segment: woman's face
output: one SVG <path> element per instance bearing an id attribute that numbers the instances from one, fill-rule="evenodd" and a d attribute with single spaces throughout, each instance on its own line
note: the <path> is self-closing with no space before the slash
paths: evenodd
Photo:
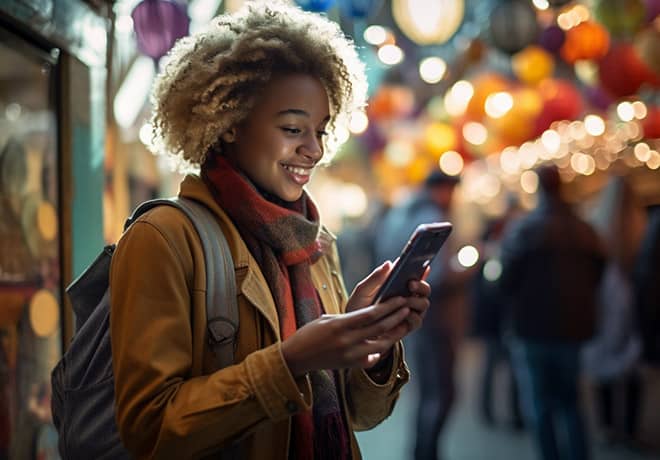
<path id="1" fill-rule="evenodd" d="M 248 117 L 237 126 L 232 140 L 224 136 L 226 157 L 260 188 L 286 201 L 295 201 L 302 195 L 303 187 L 309 180 L 315 166 L 323 156 L 323 141 L 326 125 L 330 117 L 328 97 L 323 85 L 317 78 L 301 73 L 276 77 L 268 83 Z"/>

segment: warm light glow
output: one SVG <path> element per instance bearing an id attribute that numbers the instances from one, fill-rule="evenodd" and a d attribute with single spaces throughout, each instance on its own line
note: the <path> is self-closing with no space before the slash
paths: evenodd
<path id="1" fill-rule="evenodd" d="M 476 122 L 469 122 L 464 125 L 462 130 L 464 138 L 469 142 L 475 145 L 483 145 L 486 141 L 488 136 L 488 132 L 486 128 L 483 124 Z"/>
<path id="2" fill-rule="evenodd" d="M 393 17 L 401 31 L 413 41 L 420 45 L 440 44 L 444 43 L 452 37 L 463 21 L 465 5 L 463 0 L 392 0 L 391 5 Z"/>
<path id="3" fill-rule="evenodd" d="M 618 104 L 617 109 L 617 114 L 621 120 L 627 122 L 632 121 L 635 115 L 634 108 L 630 102 L 625 101 Z"/>
<path id="4" fill-rule="evenodd" d="M 570 123 L 568 131 L 570 137 L 575 140 L 582 140 L 587 134 L 584 123 L 578 120 Z"/>
<path id="5" fill-rule="evenodd" d="M 587 132 L 588 133 L 593 136 L 598 136 L 602 135 L 605 131 L 605 123 L 603 119 L 599 116 L 591 114 L 586 116 L 584 122 L 584 126 Z"/>
<path id="6" fill-rule="evenodd" d="M 386 44 L 379 48 L 377 55 L 382 62 L 387 65 L 395 65 L 399 63 L 403 60 L 404 56 L 402 49 L 397 46 L 393 44 Z"/>
<path id="7" fill-rule="evenodd" d="M 409 142 L 401 140 L 395 140 L 388 143 L 385 149 L 385 157 L 393 164 L 399 166 L 406 166 L 412 161 L 415 155 L 415 150 L 413 145 Z"/>
<path id="8" fill-rule="evenodd" d="M 646 163 L 649 168 L 654 170 L 660 168 L 660 153 L 654 150 L 650 150 L 650 157 L 648 161 Z"/>
<path id="9" fill-rule="evenodd" d="M 641 162 L 645 162 L 649 160 L 652 156 L 651 151 L 649 145 L 643 142 L 639 142 L 641 143 L 636 144 L 633 151 L 636 158 Z"/>
<path id="10" fill-rule="evenodd" d="M 464 162 L 462 156 L 458 152 L 450 150 L 442 154 L 439 161 L 439 165 L 441 170 L 447 174 L 453 176 L 460 174 L 464 166 Z"/>
<path id="11" fill-rule="evenodd" d="M 430 84 L 435 84 L 442 80 L 446 72 L 447 66 L 445 61 L 438 57 L 429 57 L 421 61 L 419 68 L 421 79 Z"/>
<path id="12" fill-rule="evenodd" d="M 385 28 L 379 25 L 371 25 L 364 30 L 363 36 L 366 42 L 372 45 L 379 46 L 385 42 L 387 38 L 387 32 Z"/>
<path id="13" fill-rule="evenodd" d="M 364 214 L 368 205 L 368 198 L 364 190 L 358 184 L 347 183 L 342 186 L 339 191 L 339 206 L 345 215 L 352 217 L 358 217 Z"/>
<path id="14" fill-rule="evenodd" d="M 459 250 L 457 256 L 459 262 L 463 267 L 468 268 L 474 266 L 478 262 L 479 258 L 479 252 L 475 247 L 470 245 L 466 245 Z"/>
<path id="15" fill-rule="evenodd" d="M 485 102 L 485 111 L 487 115 L 493 118 L 500 118 L 510 111 L 513 106 L 513 98 L 511 94 L 507 92 L 498 92 L 489 95 Z"/>
<path id="16" fill-rule="evenodd" d="M 520 177 L 520 183 L 521 187 L 526 193 L 530 194 L 535 193 L 538 187 L 538 175 L 533 171 L 529 170 L 522 173 Z"/>
<path id="17" fill-rule="evenodd" d="M 140 128 L 138 136 L 140 141 L 146 146 L 150 146 L 152 139 L 152 126 L 150 123 L 146 123 Z"/>
<path id="18" fill-rule="evenodd" d="M 355 112 L 351 115 L 349 123 L 349 128 L 350 132 L 356 134 L 360 134 L 364 132 L 368 128 L 369 122 L 367 115 L 363 112 Z"/>
<path id="19" fill-rule="evenodd" d="M 642 119 L 646 118 L 648 111 L 646 106 L 643 102 L 639 101 L 636 101 L 632 103 L 634 117 L 641 120 Z"/>
<path id="20" fill-rule="evenodd" d="M 502 271 L 502 267 L 501 262 L 497 259 L 490 259 L 484 264 L 483 271 L 483 275 L 485 279 L 492 282 L 496 281 L 500 278 Z"/>
<path id="21" fill-rule="evenodd" d="M 117 17 L 115 21 L 115 29 L 117 33 L 122 34 L 129 34 L 133 32 L 133 21 L 130 15 L 122 15 Z"/>
<path id="22" fill-rule="evenodd" d="M 469 82 L 464 80 L 460 80 L 453 85 L 450 90 L 446 93 L 444 98 L 445 108 L 448 114 L 454 117 L 460 116 L 464 114 L 468 104 L 474 93 L 473 85 Z"/>
<path id="23" fill-rule="evenodd" d="M 557 21 L 558 25 L 564 30 L 568 30 L 576 26 L 582 22 L 586 21 L 590 19 L 590 14 L 588 9 L 583 5 L 576 5 L 576 6 L 563 13 L 559 14 Z"/>
<path id="24" fill-rule="evenodd" d="M 598 65 L 594 61 L 588 60 L 578 60 L 574 63 L 574 67 L 576 75 L 582 82 L 589 85 L 593 85 L 597 82 L 598 78 Z"/>
<path id="25" fill-rule="evenodd" d="M 529 169 L 533 167 L 539 159 L 539 155 L 536 146 L 531 142 L 525 142 L 520 148 L 518 153 L 520 160 L 520 164 L 523 169 Z"/>
<path id="26" fill-rule="evenodd" d="M 594 173 L 596 165 L 595 164 L 595 160 L 589 155 L 585 154 L 581 152 L 577 152 L 572 155 L 570 160 L 570 164 L 573 170 L 578 173 L 584 175 L 590 175 Z"/>
<path id="27" fill-rule="evenodd" d="M 342 125 L 337 125 L 334 133 L 338 144 L 340 145 L 345 143 L 350 137 L 350 133 L 348 129 L 344 126 Z"/>
<path id="28" fill-rule="evenodd" d="M 153 61 L 147 57 L 142 55 L 137 57 L 131 66 L 118 91 L 113 102 L 113 110 L 117 123 L 124 128 L 129 128 L 132 126 L 145 103 L 149 94 L 155 72 L 155 67 Z"/>
<path id="29" fill-rule="evenodd" d="M 514 147 L 507 147 L 501 152 L 500 157 L 500 166 L 504 172 L 511 174 L 517 173 L 520 166 L 520 163 L 517 151 Z"/>
<path id="30" fill-rule="evenodd" d="M 561 138 L 558 132 L 550 129 L 544 132 L 541 137 L 541 141 L 546 150 L 551 154 L 555 155 L 559 152 L 561 144 Z"/>
<path id="31" fill-rule="evenodd" d="M 533 3 L 536 8 L 540 10 L 546 10 L 549 8 L 549 4 L 547 0 L 533 0 Z"/>

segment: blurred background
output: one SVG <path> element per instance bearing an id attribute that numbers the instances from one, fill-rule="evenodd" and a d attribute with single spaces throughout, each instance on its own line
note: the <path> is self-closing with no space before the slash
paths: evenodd
<path id="1" fill-rule="evenodd" d="M 485 424 L 478 414 L 484 341 L 476 332 L 471 280 L 488 265 L 487 277 L 498 278 L 497 266 L 489 262 L 483 236 L 493 223 L 536 207 L 538 178 L 534 170 L 541 163 L 557 164 L 569 203 L 603 233 L 633 225 L 631 251 L 639 250 L 650 211 L 660 203 L 660 0 L 295 0 L 304 9 L 325 13 L 355 40 L 369 76 L 369 105 L 341 129 L 346 142 L 329 165 L 317 172 L 310 187 L 327 226 L 340 238 L 347 287 L 351 288 L 377 264 L 371 243 L 384 213 L 412 196 L 432 170 L 460 179 L 452 199 L 451 220 L 455 227 L 449 258 L 453 271 L 466 273 L 452 309 L 452 325 L 457 347 L 457 398 L 443 434 L 443 451 L 449 459 L 534 458 L 529 433 L 503 423 Z M 146 147 L 151 133 L 149 91 L 154 77 L 176 39 L 202 28 L 217 14 L 238 9 L 243 0 L 1 0 L 0 13 L 0 459 L 57 458 L 50 416 L 49 372 L 72 335 L 72 314 L 62 290 L 90 263 L 104 243 L 118 240 L 125 219 L 136 204 L 151 197 L 175 195 L 181 176 L 165 158 L 152 155 Z M 660 370 L 640 358 L 636 363 L 645 387 L 638 432 L 631 442 L 615 442 L 600 428 L 595 409 L 593 385 L 585 376 L 583 399 L 588 409 L 595 458 L 659 458 Z M 402 459 L 410 457 L 417 394 L 414 378 L 389 421 L 360 437 L 366 459 Z M 506 413 L 507 370 L 498 369 L 492 382 L 496 414 Z"/>

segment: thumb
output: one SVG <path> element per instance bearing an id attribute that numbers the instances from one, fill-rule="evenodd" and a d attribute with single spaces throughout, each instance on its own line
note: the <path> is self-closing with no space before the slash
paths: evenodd
<path id="1" fill-rule="evenodd" d="M 367 298 L 371 299 L 376 293 L 387 277 L 391 270 L 393 264 L 388 260 L 374 269 L 371 273 L 358 284 L 355 289 L 353 294 L 363 298 Z"/>

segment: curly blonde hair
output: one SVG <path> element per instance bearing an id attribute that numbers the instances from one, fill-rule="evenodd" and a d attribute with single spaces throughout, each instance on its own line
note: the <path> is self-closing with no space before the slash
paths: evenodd
<path id="1" fill-rule="evenodd" d="M 247 117 L 264 86 L 276 75 L 290 73 L 302 73 L 315 76 L 322 82 L 328 94 L 331 111 L 331 119 L 328 125 L 324 159 L 328 161 L 333 156 L 340 144 L 335 133 L 338 124 L 345 122 L 352 112 L 364 109 L 367 85 L 363 62 L 359 59 L 353 42 L 347 38 L 336 23 L 321 15 L 303 11 L 298 7 L 275 1 L 245 4 L 238 12 L 217 16 L 204 31 L 179 40 L 168 55 L 168 63 L 156 79 L 151 96 L 153 111 L 151 122 L 153 129 L 151 150 L 157 153 L 174 155 L 182 165 L 197 167 L 203 163 L 210 148 L 220 149 L 220 135 Z"/>

